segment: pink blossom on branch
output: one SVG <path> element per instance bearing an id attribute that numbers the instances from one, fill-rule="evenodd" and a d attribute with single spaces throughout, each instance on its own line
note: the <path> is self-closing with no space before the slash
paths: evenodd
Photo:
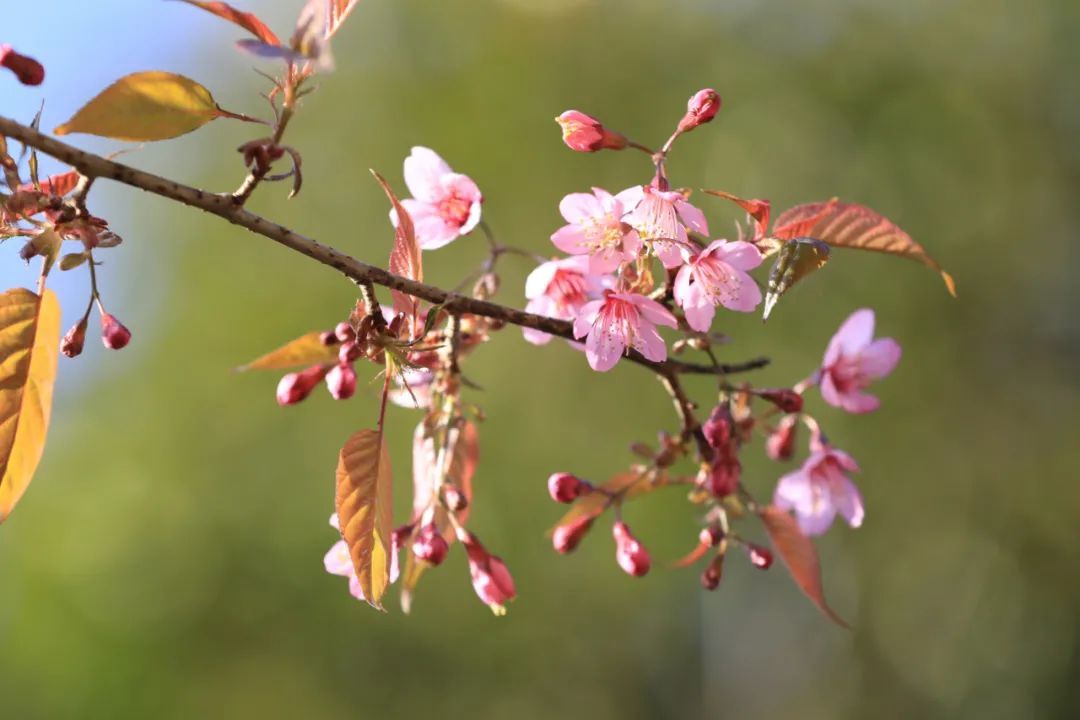
<path id="1" fill-rule="evenodd" d="M 582 112 L 574 110 L 567 110 L 555 118 L 562 130 L 564 143 L 573 150 L 579 152 L 594 152 L 604 149 L 620 150 L 625 148 L 628 143 L 627 139 L 620 134 L 606 129 L 599 120 Z"/>
<path id="2" fill-rule="evenodd" d="M 366 601 L 354 568 L 348 546 L 344 539 L 339 539 L 324 556 L 324 567 L 328 573 L 349 578 L 349 590 L 351 595 L 361 601 Z M 393 545 L 391 549 L 390 583 L 395 582 L 399 575 L 398 549 L 398 539 L 395 534 Z M 340 533 L 339 516 L 335 513 L 330 516 L 329 524 Z"/>
<path id="3" fill-rule="evenodd" d="M 762 300 L 761 292 L 755 280 L 746 273 L 761 264 L 762 258 L 758 250 L 752 245 L 744 241 L 734 241 L 716 240 L 681 267 L 675 280 L 673 291 L 676 302 L 683 308 L 690 327 L 700 332 L 708 332 L 715 314 L 715 307 L 719 304 L 732 311 L 751 312 Z"/>
<path id="4" fill-rule="evenodd" d="M 849 478 L 847 473 L 858 472 L 858 465 L 848 454 L 827 445 L 819 445 L 799 469 L 782 477 L 775 490 L 773 504 L 784 510 L 793 510 L 801 530 L 808 536 L 820 535 L 827 531 L 838 513 L 854 528 L 860 527 L 864 518 L 864 510 L 861 495 L 853 482 Z"/>
<path id="5" fill-rule="evenodd" d="M 633 190 L 626 191 L 615 196 L 600 188 L 593 188 L 591 195 L 586 193 L 572 193 L 565 196 L 559 204 L 560 212 L 568 224 L 556 231 L 550 238 L 558 249 L 571 255 L 588 255 L 590 260 L 590 271 L 594 273 L 606 273 L 614 271 L 622 262 L 632 260 L 637 256 L 642 243 L 636 232 L 620 219 L 632 207 L 624 203 L 624 196 Z"/>
<path id="6" fill-rule="evenodd" d="M 432 149 L 417 146 L 412 148 L 411 154 L 404 160 L 404 180 L 413 197 L 403 200 L 402 204 L 414 223 L 416 236 L 421 249 L 430 250 L 439 248 L 472 231 L 480 222 L 482 195 L 474 181 L 465 175 L 453 172 L 449 165 Z M 391 222 L 397 227 L 397 213 L 391 210 Z"/>
<path id="7" fill-rule="evenodd" d="M 854 312 L 843 324 L 831 340 L 825 354 L 822 367 L 819 372 L 819 379 L 822 396 L 827 403 L 854 413 L 866 413 L 877 409 L 881 403 L 878 398 L 863 391 L 875 380 L 885 377 L 893 371 L 902 355 L 900 345 L 891 338 L 873 339 L 875 320 L 874 312 L 869 309 L 861 309 Z"/>
<path id="8" fill-rule="evenodd" d="M 526 311 L 559 319 L 572 320 L 589 300 L 596 298 L 603 290 L 609 279 L 591 273 L 591 260 L 583 255 L 542 263 L 526 278 L 525 293 L 527 300 Z M 528 342 L 537 345 L 546 344 L 552 338 L 549 334 L 530 328 L 523 328 L 523 335 Z"/>
<path id="9" fill-rule="evenodd" d="M 653 251 L 667 269 L 672 269 L 682 265 L 689 241 L 686 228 L 703 235 L 708 235 L 707 221 L 702 211 L 689 203 L 683 193 L 678 191 L 662 190 L 652 184 L 644 186 L 638 186 L 621 192 L 618 196 L 625 207 L 630 209 L 622 219 L 636 230 L 641 238 L 650 244 Z"/>
<path id="10" fill-rule="evenodd" d="M 647 359 L 662 363 L 667 357 L 666 345 L 656 329 L 656 324 L 674 328 L 678 326 L 676 319 L 668 310 L 658 303 L 640 294 L 615 292 L 608 290 L 602 299 L 590 302 L 583 306 L 574 321 L 573 334 L 578 338 L 586 337 L 586 356 L 591 367 L 596 371 L 603 372 L 612 369 L 629 346 L 636 349 Z"/>

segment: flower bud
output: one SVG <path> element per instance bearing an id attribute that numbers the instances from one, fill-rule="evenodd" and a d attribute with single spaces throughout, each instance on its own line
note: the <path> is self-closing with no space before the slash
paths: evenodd
<path id="1" fill-rule="evenodd" d="M 283 376 L 279 382 L 276 393 L 276 398 L 279 405 L 284 406 L 295 404 L 306 398 L 314 388 L 326 376 L 329 367 L 321 364 L 312 366 L 300 372 L 290 373 Z"/>
<path id="2" fill-rule="evenodd" d="M 688 132 L 700 125 L 711 121 L 719 111 L 722 103 L 720 95 L 714 89 L 704 89 L 699 91 L 689 99 L 686 113 L 680 122 L 678 128 L 680 132 Z"/>
<path id="3" fill-rule="evenodd" d="M 766 440 L 766 452 L 768 457 L 773 460 L 780 461 L 789 460 L 794 455 L 796 435 L 798 424 L 796 415 L 787 415 L 780 422 L 776 429 L 770 433 Z"/>
<path id="4" fill-rule="evenodd" d="M 628 574 L 635 577 L 640 577 L 647 574 L 651 565 L 650 557 L 647 551 L 633 535 L 626 523 L 619 521 L 613 525 L 613 534 L 616 544 L 616 559 L 619 566 Z"/>
<path id="5" fill-rule="evenodd" d="M 393 546 L 401 548 L 413 531 L 414 527 L 414 524 L 405 524 L 393 529 L 391 536 Z"/>
<path id="6" fill-rule="evenodd" d="M 40 85 L 44 81 L 45 72 L 43 67 L 40 63 L 33 59 L 15 52 L 10 45 L 0 44 L 0 67 L 4 67 L 13 72 L 22 84 L 30 86 Z"/>
<path id="7" fill-rule="evenodd" d="M 732 494 L 737 490 L 741 474 L 741 465 L 737 458 L 719 451 L 711 463 L 702 465 L 696 479 L 698 486 L 703 488 L 717 498 L 722 498 Z"/>
<path id="8" fill-rule="evenodd" d="M 581 495 L 590 491 L 592 487 L 589 483 L 580 479 L 571 473 L 561 472 L 550 475 L 548 482 L 549 493 L 553 500 L 560 503 L 571 503 Z"/>
<path id="9" fill-rule="evenodd" d="M 348 342 L 355 339 L 355 333 L 350 323 L 343 321 L 335 325 L 334 334 L 341 343 Z"/>
<path id="10" fill-rule="evenodd" d="M 803 405 L 803 396 L 792 389 L 782 388 L 784 389 L 767 389 L 755 391 L 755 394 L 764 399 L 772 403 L 783 412 L 788 413 L 797 413 L 801 412 Z"/>
<path id="11" fill-rule="evenodd" d="M 319 334 L 319 340 L 321 344 L 328 347 L 336 345 L 340 342 L 334 331 L 324 331 Z"/>
<path id="12" fill-rule="evenodd" d="M 351 340 L 342 342 L 338 355 L 340 364 L 351 364 L 360 358 L 364 353 L 364 349 L 354 341 Z"/>
<path id="13" fill-rule="evenodd" d="M 85 338 L 85 334 L 88 323 L 88 316 L 84 316 L 78 323 L 67 331 L 62 340 L 60 350 L 66 357 L 73 358 L 81 354 L 83 350 Z"/>
<path id="14" fill-rule="evenodd" d="M 751 563 L 756 567 L 763 570 L 767 570 L 773 563 L 773 553 L 767 548 L 751 543 L 746 543 L 746 550 Z"/>
<path id="15" fill-rule="evenodd" d="M 352 365 L 339 363 L 332 368 L 327 374 L 325 378 L 328 390 L 333 398 L 337 400 L 344 400 L 349 398 L 355 393 L 357 382 L 357 378 L 355 370 Z"/>
<path id="16" fill-rule="evenodd" d="M 722 402 L 715 407 L 702 427 L 702 431 L 710 446 L 717 449 L 726 447 L 731 443 L 733 428 L 733 420 L 730 409 L 729 404 Z"/>
<path id="17" fill-rule="evenodd" d="M 447 555 L 449 548 L 448 543 L 443 537 L 434 523 L 428 523 L 420 528 L 412 545 L 412 552 L 417 558 L 434 566 L 441 564 Z"/>
<path id="18" fill-rule="evenodd" d="M 720 543 L 724 536 L 723 531 L 717 525 L 709 525 L 701 530 L 699 534 L 699 541 L 703 546 L 710 547 L 714 547 Z"/>
<path id="19" fill-rule="evenodd" d="M 442 486 L 441 490 L 444 502 L 448 510 L 455 513 L 466 509 L 469 503 L 468 499 L 464 492 L 454 484 L 447 483 Z"/>
<path id="20" fill-rule="evenodd" d="M 703 572 L 701 576 L 701 583 L 704 589 L 711 591 L 714 590 L 719 586 L 722 576 L 723 563 L 725 554 L 717 554 Z"/>
<path id="21" fill-rule="evenodd" d="M 504 562 L 498 557 L 490 554 L 473 534 L 463 528 L 457 535 L 467 552 L 471 577 L 474 589 L 480 599 L 489 606 L 496 615 L 502 615 L 506 613 L 505 603 L 516 598 L 516 589 L 512 578 Z"/>
<path id="22" fill-rule="evenodd" d="M 565 525 L 561 525 L 555 528 L 552 537 L 554 549 L 561 554 L 571 553 L 579 544 L 592 525 L 595 517 L 588 515 L 579 518 Z"/>
<path id="23" fill-rule="evenodd" d="M 573 150 L 579 152 L 593 152 L 603 149 L 621 150 L 627 146 L 627 139 L 620 134 L 605 129 L 599 120 L 575 110 L 568 110 L 560 115 L 555 119 L 562 129 L 564 143 Z"/>
<path id="24" fill-rule="evenodd" d="M 105 347 L 109 349 L 118 350 L 127 346 L 131 338 L 131 332 L 111 314 L 107 313 L 101 314 L 102 336 L 102 341 Z"/>

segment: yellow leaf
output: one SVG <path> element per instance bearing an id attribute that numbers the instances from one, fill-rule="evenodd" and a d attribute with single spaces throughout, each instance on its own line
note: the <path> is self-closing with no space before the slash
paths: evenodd
<path id="1" fill-rule="evenodd" d="M 338 346 L 326 346 L 320 341 L 320 332 L 311 332 L 297 338 L 243 366 L 238 367 L 237 371 L 258 370 L 277 370 L 323 363 L 335 362 L 338 357 Z"/>
<path id="2" fill-rule="evenodd" d="M 195 130 L 215 118 L 231 114 L 221 111 L 208 89 L 181 75 L 160 71 L 149 71 L 127 75 L 107 88 L 85 105 L 67 122 L 53 130 L 58 136 L 76 132 L 130 141 L 154 141 L 172 138 Z"/>
<path id="3" fill-rule="evenodd" d="M 0 522 L 4 521 L 17 503 L 31 480 L 43 452 L 49 422 L 60 335 L 60 308 L 54 292 L 48 290 L 42 299 L 27 289 L 11 289 L 0 296 L 0 474 Z"/>
<path id="4" fill-rule="evenodd" d="M 352 435 L 341 450 L 336 476 L 336 507 L 343 537 L 348 545 L 354 568 L 365 600 L 375 608 L 382 609 L 381 600 L 389 584 L 390 570 L 390 540 L 392 529 L 392 487 L 389 454 L 380 431 L 365 429 Z"/>

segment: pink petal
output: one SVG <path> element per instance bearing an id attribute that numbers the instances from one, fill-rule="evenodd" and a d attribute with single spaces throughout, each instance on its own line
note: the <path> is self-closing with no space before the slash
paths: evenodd
<path id="1" fill-rule="evenodd" d="M 593 218 L 605 214 L 600 202 L 593 194 L 581 193 L 572 193 L 563 197 L 559 205 L 560 212 L 566 221 L 573 224 L 582 224 Z"/>
<path id="2" fill-rule="evenodd" d="M 752 312 L 761 301 L 762 297 L 760 289 L 752 278 L 744 272 L 731 267 L 730 278 L 719 296 L 720 304 L 730 310 L 741 312 Z"/>
<path id="3" fill-rule="evenodd" d="M 796 513 L 799 526 L 804 534 L 811 537 L 823 534 L 831 527 L 838 509 L 830 502 L 821 502 L 805 513 Z"/>
<path id="4" fill-rule="evenodd" d="M 720 244 L 712 243 L 707 250 L 714 250 L 714 255 L 733 268 L 743 271 L 749 271 L 759 266 L 763 260 L 761 254 L 756 247 L 746 241 L 733 241 Z"/>
<path id="5" fill-rule="evenodd" d="M 708 236 L 708 228 L 706 219 L 702 211 L 683 199 L 675 202 L 676 209 L 680 217 L 687 226 L 692 230 L 700 234 Z"/>
<path id="6" fill-rule="evenodd" d="M 582 227 L 578 225 L 569 224 L 562 227 L 553 233 L 550 238 L 555 247 L 563 252 L 574 255 L 579 255 L 589 252 L 588 242 Z"/>
<path id="7" fill-rule="evenodd" d="M 465 222 L 458 230 L 459 234 L 463 236 L 468 234 L 474 230 L 481 220 L 482 205 L 480 200 L 475 200 L 470 206 L 469 214 Z"/>
<path id="8" fill-rule="evenodd" d="M 362 601 L 366 601 L 358 578 L 355 574 L 350 577 L 349 588 L 350 594 L 355 598 Z"/>
<path id="9" fill-rule="evenodd" d="M 541 315 L 550 316 L 555 304 L 549 297 L 542 295 L 529 302 L 526 306 L 526 311 L 532 313 Z M 524 339 L 528 342 L 535 345 L 543 345 L 548 343 L 553 338 L 550 334 L 531 328 L 522 328 Z"/>
<path id="10" fill-rule="evenodd" d="M 841 394 L 839 406 L 853 414 L 862 414 L 872 412 L 876 410 L 880 407 L 880 400 L 875 396 L 858 391 L 853 391 L 842 395 Z"/>
<path id="11" fill-rule="evenodd" d="M 598 322 L 593 327 L 586 340 L 586 357 L 593 370 L 600 372 L 606 372 L 616 365 L 625 350 L 626 341 L 621 328 L 616 328 L 607 315 L 601 313 Z"/>
<path id="12" fill-rule="evenodd" d="M 819 386 L 822 397 L 828 404 L 837 407 L 843 407 L 843 397 L 835 385 L 832 374 L 826 370 L 821 376 Z"/>
<path id="13" fill-rule="evenodd" d="M 624 253 L 619 247 L 605 247 L 589 256 L 590 261 L 589 270 L 589 274 L 600 275 L 612 272 L 618 268 L 622 263 L 624 259 Z"/>
<path id="14" fill-rule="evenodd" d="M 669 240 L 653 240 L 651 244 L 654 254 L 658 257 L 665 268 L 669 270 L 679 267 L 684 264 L 684 260 L 682 252 L 678 244 Z M 680 226 L 679 229 L 685 234 L 685 230 Z"/>
<path id="15" fill-rule="evenodd" d="M 353 566 L 348 547 L 344 540 L 340 540 L 329 549 L 324 558 L 324 566 L 327 572 L 335 575 L 344 576 L 349 576 L 354 574 Z"/>
<path id="16" fill-rule="evenodd" d="M 558 269 L 556 262 L 550 261 L 539 265 L 527 276 L 525 284 L 525 298 L 532 300 L 538 298 L 545 294 Z"/>
<path id="17" fill-rule="evenodd" d="M 869 309 L 861 309 L 854 312 L 841 326 L 831 340 L 826 352 L 824 365 L 828 366 L 834 364 L 840 355 L 854 356 L 864 347 L 870 343 L 873 337 L 874 323 L 874 311 Z"/>
<path id="18" fill-rule="evenodd" d="M 624 294 L 617 294 L 616 297 L 630 302 L 635 305 L 648 322 L 673 328 L 677 328 L 677 321 L 670 311 L 659 303 L 643 295 L 628 293 Z"/>
<path id="19" fill-rule="evenodd" d="M 605 300 L 596 300 L 587 303 L 582 306 L 574 320 L 573 333 L 576 338 L 581 338 L 589 334 L 604 304 Z"/>
<path id="20" fill-rule="evenodd" d="M 423 217 L 419 220 L 414 219 L 415 232 L 418 243 L 422 250 L 433 250 L 443 247 L 459 237 L 458 229 L 447 223 L 440 217 L 436 215 Z"/>
<path id="21" fill-rule="evenodd" d="M 482 201 L 482 195 L 477 185 L 469 176 L 458 173 L 446 173 L 440 179 L 440 184 L 443 189 L 443 197 L 450 195 L 474 203 Z"/>
<path id="22" fill-rule="evenodd" d="M 872 378 L 877 379 L 885 377 L 894 370 L 901 357 L 901 346 L 891 338 L 879 338 L 863 348 L 858 357 L 859 368 L 862 373 Z"/>
<path id="23" fill-rule="evenodd" d="M 707 332 L 710 328 L 715 316 L 715 306 L 695 287 L 691 287 L 691 292 L 683 306 L 686 319 L 691 328 L 699 332 Z"/>
<path id="24" fill-rule="evenodd" d="M 655 362 L 663 362 L 667 357 L 666 345 L 653 324 L 643 320 L 639 324 L 634 337 L 634 347 L 646 358 Z"/>
<path id="25" fill-rule="evenodd" d="M 809 474 L 801 469 L 784 475 L 779 481 L 773 495 L 773 504 L 784 510 L 795 510 L 809 508 L 813 506 L 813 492 Z"/>
<path id="26" fill-rule="evenodd" d="M 412 148 L 411 153 L 404 161 L 404 174 L 405 182 L 411 194 L 416 198 L 424 201 L 433 202 L 441 199 L 443 190 L 440 180 L 441 176 L 452 172 L 450 167 L 439 155 L 429 148 L 417 146 Z"/>
<path id="27" fill-rule="evenodd" d="M 856 486 L 850 479 L 844 478 L 833 493 L 833 501 L 837 510 L 852 528 L 860 527 L 864 519 L 864 508 L 861 496 Z"/>
<path id="28" fill-rule="evenodd" d="M 626 189 L 618 193 L 614 196 L 615 200 L 621 205 L 624 215 L 634 210 L 643 198 L 644 192 L 643 186 L 637 185 Z"/>
<path id="29" fill-rule="evenodd" d="M 338 516 L 336 512 L 330 516 L 329 520 L 329 524 L 336 530 L 340 531 L 340 525 Z"/>

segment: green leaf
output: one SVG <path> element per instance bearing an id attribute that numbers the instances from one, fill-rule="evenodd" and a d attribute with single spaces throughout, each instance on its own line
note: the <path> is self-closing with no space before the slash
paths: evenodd
<path id="1" fill-rule="evenodd" d="M 128 141 L 156 141 L 176 137 L 195 130 L 218 117 L 237 117 L 218 106 L 209 90 L 192 80 L 181 75 L 160 71 L 147 71 L 125 76 L 108 87 L 84 106 L 69 120 L 54 130 L 57 135 L 84 133 Z"/>
<path id="2" fill-rule="evenodd" d="M 829 260 L 830 248 L 825 242 L 811 238 L 795 238 L 785 243 L 781 248 L 770 274 L 765 298 L 763 319 L 767 320 L 778 299 L 800 280 L 823 266 Z"/>

